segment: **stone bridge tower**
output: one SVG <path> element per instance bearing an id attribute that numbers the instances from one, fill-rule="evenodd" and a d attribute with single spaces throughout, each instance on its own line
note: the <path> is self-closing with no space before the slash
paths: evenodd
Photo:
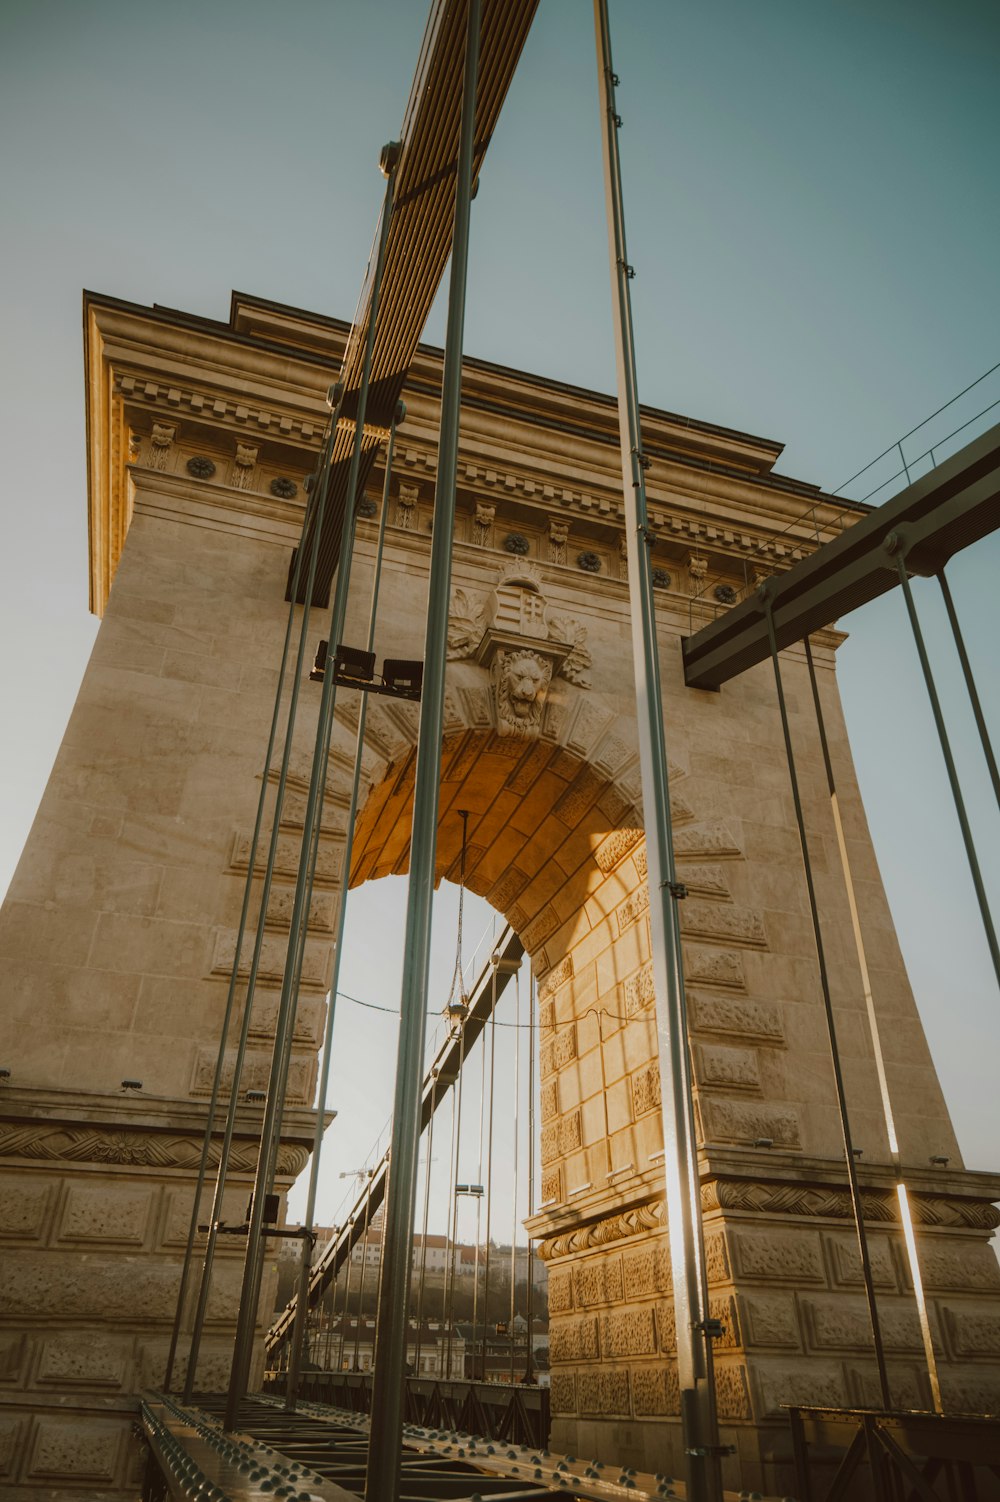
<path id="1" fill-rule="evenodd" d="M 130 1482 L 129 1423 L 137 1391 L 160 1383 L 242 893 L 286 611 L 284 587 L 346 326 L 262 301 L 236 296 L 228 325 L 93 296 L 85 299 L 92 608 L 104 619 L 53 773 L 0 919 L 2 1055 L 12 1074 L 0 1100 L 3 1350 L 0 1356 L 0 1474 L 11 1497 L 124 1493 Z M 629 635 L 615 407 L 609 398 L 471 360 L 466 362 L 438 872 L 457 866 L 461 808 L 470 810 L 469 883 L 517 927 L 540 983 L 543 1202 L 530 1227 L 550 1267 L 553 1445 L 667 1469 L 675 1463 L 677 1399 Z M 726 1325 L 716 1358 L 723 1436 L 739 1447 L 742 1484 L 782 1485 L 783 1402 L 871 1403 L 876 1392 L 808 911 L 772 684 L 763 667 L 711 694 L 683 687 L 679 639 L 728 602 L 752 569 L 777 570 L 841 526 L 841 511 L 812 487 L 774 475 L 778 444 L 649 409 L 643 423 L 677 849 L 689 896 L 682 909 L 712 1309 Z M 1000 1402 L 1000 1270 L 989 1244 L 1000 1178 L 965 1172 L 901 962 L 856 786 L 834 678 L 835 631 L 813 638 L 851 853 L 946 1397 L 954 1408 L 996 1411 Z M 857 968 L 802 658 L 791 650 L 785 666 L 855 1134 L 865 1151 L 862 1175 L 895 1402 L 929 1405 Z M 441 355 L 422 348 L 411 370 L 391 492 L 380 656 L 420 656 L 432 511 Z M 342 857 L 354 707 L 345 691 L 333 749 L 280 1169 L 286 1185 L 305 1162 Z M 411 705 L 371 706 L 352 883 L 407 869 L 416 721 Z M 249 1086 L 265 1080 L 317 703 L 306 684 L 252 1027 Z M 222 1256 L 200 1376 L 219 1385 L 227 1372 L 238 1261 Z M 349 640 L 362 639 L 382 475 L 362 504 Z M 241 1218 L 258 1108 L 241 1113 L 231 1218 Z"/>

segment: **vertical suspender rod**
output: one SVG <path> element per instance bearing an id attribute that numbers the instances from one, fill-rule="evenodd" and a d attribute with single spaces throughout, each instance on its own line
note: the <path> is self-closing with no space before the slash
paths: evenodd
<path id="1" fill-rule="evenodd" d="M 667 1214 L 672 1267 L 683 1438 L 688 1461 L 689 1497 L 695 1502 L 721 1497 L 717 1439 L 710 1393 L 706 1286 L 685 1017 L 674 893 L 676 889 L 660 677 L 648 546 L 648 523 L 629 284 L 633 272 L 627 261 L 618 141 L 619 118 L 616 107 L 607 0 L 594 0 L 605 186 L 617 370 L 619 421 L 638 734 L 648 868 L 649 910 L 662 1107 Z"/>
<path id="2" fill-rule="evenodd" d="M 444 702 L 448 611 L 455 516 L 462 363 L 473 168 L 481 0 L 469 0 L 441 409 L 439 456 L 425 637 L 424 672 L 416 763 L 398 1049 L 385 1226 L 385 1268 L 379 1296 L 365 1502 L 396 1502 L 399 1491 L 406 1351 L 406 1315 L 416 1195 L 420 1097 L 429 973 L 431 916 L 434 883 Z"/>
<path id="3" fill-rule="evenodd" d="M 817 679 L 810 642 L 807 636 L 804 642 L 819 736 L 828 785 L 842 871 L 851 915 L 852 925 L 879 1085 L 880 1095 L 892 1161 L 897 1174 L 897 1194 L 904 1237 L 913 1285 L 933 1402 L 936 1411 L 942 1413 L 943 1409 L 937 1366 L 917 1250 L 914 1223 L 906 1186 L 903 1180 L 899 1145 L 885 1067 L 880 1034 L 852 873 L 843 826 Z"/>
<path id="4" fill-rule="evenodd" d="M 358 809 L 368 696 L 361 694 L 359 703 L 355 758 L 350 804 L 347 818 L 336 930 L 334 937 L 334 962 L 323 1047 L 323 1059 L 317 1097 L 317 1114 L 304 1221 L 306 1230 L 313 1231 L 332 1055 L 333 1038 L 353 849 L 354 829 Z M 289 1373 L 286 1391 L 286 1410 L 294 1410 L 296 1400 L 308 1307 L 308 1288 L 314 1242 L 304 1237 L 289 1363 Z M 366 650 L 373 651 L 397 426 L 405 418 L 405 405 L 399 402 L 393 415 L 387 445 L 382 502 L 376 551 Z M 332 672 L 333 654 L 328 659 L 328 670 Z"/>
<path id="5" fill-rule="evenodd" d="M 849 1121 L 827 966 L 795 762 L 774 628 L 771 600 L 773 581 L 768 580 L 758 591 L 765 617 L 790 782 L 806 884 L 833 1069 L 848 1179 L 876 1361 L 882 1407 L 890 1408 L 890 1392 L 854 1150 Z"/>
<path id="6" fill-rule="evenodd" d="M 247 1390 L 262 1272 L 261 1246 L 265 1203 L 280 1135 L 281 1116 L 297 1003 L 294 975 L 298 938 L 305 919 L 309 858 L 317 817 L 320 785 L 325 786 L 327 768 L 325 751 L 335 703 L 334 674 L 329 670 L 324 676 L 316 730 L 316 744 L 304 816 L 300 864 L 294 894 L 285 971 L 280 998 L 256 1178 L 248 1230 L 236 1338 L 224 1422 L 227 1430 L 236 1429 L 239 1403 Z M 335 646 L 342 636 L 349 588 L 355 526 L 355 499 L 381 282 L 392 209 L 393 176 L 398 155 L 383 154 L 383 161 L 389 163 L 369 312 L 363 368 L 359 391 L 336 587 L 330 616 L 329 641 Z"/>
<path id="7" fill-rule="evenodd" d="M 896 566 L 944 760 L 988 945 L 997 979 L 1000 985 L 1000 949 L 962 792 L 940 703 L 910 585 L 905 563 L 906 539 L 903 529 L 899 528 L 886 539 L 885 547 Z"/>
<path id="8" fill-rule="evenodd" d="M 937 575 L 970 699 L 972 709 L 979 733 L 995 796 L 1000 806 L 1000 774 L 982 707 L 951 592 L 943 566 Z"/>

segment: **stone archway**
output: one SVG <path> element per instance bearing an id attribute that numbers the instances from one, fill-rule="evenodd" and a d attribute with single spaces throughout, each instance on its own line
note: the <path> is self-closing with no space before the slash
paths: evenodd
<path id="1" fill-rule="evenodd" d="M 237 296 L 230 324 L 87 299 L 92 601 L 104 621 L 51 778 L 0 919 L 3 1047 L 0 1305 L 8 1320 L 0 1387 L 0 1477 L 28 1495 L 57 1486 L 127 1495 L 135 1393 L 161 1380 L 236 935 L 285 621 L 287 568 L 347 326 Z M 440 872 L 455 871 L 458 805 L 475 809 L 472 885 L 516 924 L 539 973 L 545 1201 L 531 1225 L 551 1269 L 554 1445 L 676 1471 L 670 1279 L 663 1220 L 651 986 L 615 407 L 608 398 L 469 359 L 465 363 Z M 876 1398 L 807 907 L 772 682 L 756 668 L 713 695 L 684 687 L 679 638 L 753 572 L 778 568 L 840 527 L 841 511 L 810 486 L 773 474 L 779 444 L 644 408 L 656 607 L 678 855 L 689 894 L 682 913 L 712 1310 L 727 1326 L 716 1360 L 724 1438 L 740 1447 L 739 1484 L 787 1490 L 780 1459 L 782 1402 L 858 1403 Z M 837 633 L 813 640 L 911 1198 L 915 1208 L 946 1402 L 967 1412 L 1000 1408 L 1000 1270 L 989 1244 L 1000 1180 L 964 1170 L 892 928 L 851 763 L 834 674 Z M 790 649 L 784 670 L 857 1142 L 896 1402 L 928 1403 L 860 987 L 803 659 Z M 434 488 L 441 355 L 421 346 L 404 394 L 409 412 L 391 483 L 379 656 L 420 657 Z M 344 694 L 330 770 L 285 1123 L 283 1182 L 305 1162 L 342 867 L 355 708 Z M 366 794 L 353 880 L 406 866 L 416 713 L 386 700 L 371 705 L 363 764 Z M 266 1079 L 308 786 L 317 700 L 305 681 L 251 1027 L 248 1084 Z M 221 1381 L 229 1358 L 239 1248 L 225 1254 L 205 1349 L 205 1380 Z M 362 507 L 347 642 L 364 641 L 381 475 Z M 259 1106 L 244 1105 L 230 1218 L 240 1218 L 253 1164 Z"/>
<path id="2" fill-rule="evenodd" d="M 460 809 L 470 810 L 467 882 L 518 929 L 539 982 L 542 1183 L 539 1209 L 529 1228 L 548 1264 L 553 1447 L 676 1472 L 682 1469 L 670 1263 L 666 1231 L 645 854 L 633 723 L 620 712 L 619 686 L 589 654 L 585 609 L 564 630 L 587 663 L 573 682 L 555 664 L 537 677 L 531 724 L 515 725 L 497 665 L 523 649 L 544 660 L 550 611 L 536 573 L 510 564 L 496 572 L 492 598 L 481 571 L 453 591 L 453 669 L 442 763 L 437 876 L 455 878 L 460 848 Z M 696 1098 L 711 1314 L 723 1325 L 714 1362 L 723 1439 L 739 1452 L 729 1481 L 778 1488 L 792 1484 L 782 1404 L 838 1404 L 877 1402 L 855 1235 L 837 1144 L 837 1125 L 798 861 L 769 685 L 751 674 L 726 706 L 705 696 L 680 697 L 670 798 L 680 876 L 690 893 L 680 909 Z M 370 787 L 356 827 L 352 883 L 406 871 L 415 764 L 415 713 L 381 705 L 370 717 Z M 975 1184 L 956 1185 L 946 1207 L 917 1174 L 915 1201 L 923 1232 L 925 1263 L 944 1321 L 969 1318 L 955 1296 L 964 1276 L 986 1290 L 998 1281 L 985 1233 L 996 1218 Z M 896 1402 L 925 1407 L 929 1398 L 889 1170 L 868 1172 L 865 1198 Z M 946 1360 L 941 1362 L 952 1403 L 990 1402 L 985 1363 L 973 1379 Z M 843 1027 L 852 1028 L 847 944 L 837 954 Z M 830 910 L 842 902 L 832 867 L 825 875 Z M 855 1033 L 855 1081 L 871 1067 Z M 889 972 L 899 959 L 883 942 L 880 963 Z M 881 1128 L 871 1111 L 864 1127 L 878 1143 Z M 803 666 L 793 658 L 786 671 L 797 684 Z"/>

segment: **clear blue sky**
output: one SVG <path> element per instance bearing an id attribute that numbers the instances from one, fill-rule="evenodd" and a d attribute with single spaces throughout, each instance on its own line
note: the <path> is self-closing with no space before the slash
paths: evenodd
<path id="1" fill-rule="evenodd" d="M 998 359 L 997 291 L 1000 8 L 990 2 L 717 0 L 715 4 L 612 0 L 628 231 L 643 401 L 785 441 L 782 470 L 832 488 Z M 398 129 L 425 17 L 420 0 L 238 0 L 87 0 L 5 0 L 0 10 L 0 131 L 4 142 L 2 384 L 4 504 L 2 693 L 7 729 L 0 807 L 0 889 L 14 867 L 69 712 L 96 628 L 87 611 L 81 288 L 225 318 L 232 288 L 349 318 L 354 305 L 382 190 L 377 151 Z M 608 391 L 613 369 L 591 9 L 587 0 L 544 0 L 487 161 L 474 214 L 467 348 L 473 354 Z M 897 596 L 861 612 L 841 656 L 841 683 L 877 848 L 922 1012 L 969 1164 L 1000 1169 L 995 1082 L 1000 1009 Z M 992 723 L 998 727 L 997 538 L 955 561 L 954 583 Z M 994 895 L 1000 888 L 998 825 L 948 651 L 936 652 Z M 390 1099 L 361 1100 L 345 1078 L 333 1092 L 343 1113 L 329 1171 L 356 1167 Z M 345 970 L 344 989 L 392 1006 L 399 995 L 395 975 L 358 961 Z M 365 1013 L 391 1058 L 391 1020 Z M 357 899 L 360 914 L 390 900 L 373 888 Z M 426 337 L 441 340 L 440 299 Z M 980 405 L 1000 396 L 995 377 Z"/>

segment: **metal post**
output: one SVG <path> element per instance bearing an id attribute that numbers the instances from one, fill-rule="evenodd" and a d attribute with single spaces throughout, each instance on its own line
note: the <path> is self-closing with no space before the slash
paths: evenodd
<path id="1" fill-rule="evenodd" d="M 445 679 L 448 610 L 455 512 L 462 358 L 474 148 L 476 91 L 481 0 L 468 0 L 468 20 L 442 395 L 439 463 L 429 583 L 423 684 L 415 780 L 396 1081 L 385 1225 L 386 1264 L 379 1299 L 365 1502 L 396 1502 L 399 1490 L 406 1349 L 405 1317 L 416 1191 L 420 1093 L 428 986 L 430 929 L 434 882 Z"/>
<path id="2" fill-rule="evenodd" d="M 338 1369 L 342 1371 L 346 1332 L 345 1327 L 350 1301 L 351 1281 L 353 1266 L 353 1250 L 349 1231 L 347 1243 L 347 1264 L 344 1296 L 341 1317 L 340 1339 L 338 1350 Z M 356 1220 L 352 1217 L 349 1222 L 349 1229 L 353 1230 Z"/>
<path id="3" fill-rule="evenodd" d="M 534 1215 L 534 1163 L 535 1145 L 534 1072 L 534 1021 L 536 997 L 536 983 L 533 970 L 529 975 L 528 1006 L 529 1012 L 528 1037 L 529 1047 L 528 1070 L 528 1220 Z M 526 1314 L 528 1326 L 528 1346 L 524 1381 L 528 1384 L 534 1383 L 533 1346 L 532 1342 L 533 1322 L 533 1254 L 530 1236 L 527 1243 L 527 1277 Z"/>
<path id="4" fill-rule="evenodd" d="M 491 1248 L 493 1132 L 494 1115 L 496 1027 L 495 1015 L 497 1002 L 497 956 L 493 955 L 492 1002 L 490 1017 L 490 1085 L 487 1118 L 487 1154 L 485 1212 L 485 1243 L 483 1293 L 482 1356 L 482 1377 L 486 1381 L 487 1363 L 487 1333 L 489 1321 L 489 1303 Z"/>
<path id="5" fill-rule="evenodd" d="M 676 936 L 675 879 L 663 713 L 648 545 L 648 522 L 629 286 L 632 270 L 627 260 L 617 131 L 619 127 L 606 0 L 594 0 L 606 201 L 615 332 L 619 420 L 638 732 L 648 868 L 649 911 L 662 1108 L 667 1215 L 673 1277 L 683 1438 L 688 1460 L 689 1497 L 695 1502 L 721 1497 L 717 1434 L 709 1389 L 707 1284 L 704 1277 L 697 1166 L 693 1153 L 693 1106 L 687 1073 L 682 980 Z"/>
<path id="6" fill-rule="evenodd" d="M 890 534 L 885 543 L 886 549 L 895 561 L 938 735 L 975 890 L 995 972 L 1000 984 L 1000 949 L 981 872 L 949 739 L 905 565 L 905 538 L 900 530 Z"/>
<path id="7" fill-rule="evenodd" d="M 341 960 L 343 949 L 354 834 L 359 799 L 367 704 L 367 696 L 362 694 L 360 699 L 352 789 L 347 821 L 337 923 L 334 939 L 334 964 L 324 1038 L 323 1059 L 317 1096 L 317 1113 L 304 1223 L 306 1228 L 313 1229 L 332 1056 L 332 1047 Z M 286 1392 L 286 1410 L 294 1411 L 301 1365 L 301 1355 L 307 1317 L 312 1243 L 304 1240 L 289 1360 L 289 1374 Z M 405 418 L 405 405 L 399 402 L 393 415 L 388 438 L 381 510 L 369 618 L 367 651 L 373 651 L 396 432 L 397 425 Z M 348 497 L 348 505 L 354 504 L 353 497 Z"/>
<path id="8" fill-rule="evenodd" d="M 478 1326 L 479 1296 L 482 1194 L 476 1196 L 476 1223 L 475 1238 L 473 1306 L 472 1315 L 472 1381 L 477 1380 L 476 1343 L 476 1334 Z M 486 1066 L 487 1054 L 486 1039 L 484 1035 L 482 1042 L 478 1151 L 477 1166 L 477 1184 L 483 1185 L 483 1165 L 484 1121 L 486 1097 Z"/>
<path id="9" fill-rule="evenodd" d="M 238 1405 L 247 1387 L 260 1290 L 263 1211 L 279 1137 L 285 1084 L 298 997 L 294 982 L 296 948 L 303 923 L 307 922 L 306 898 L 310 849 L 316 824 L 319 790 L 326 780 L 325 750 L 335 702 L 334 674 L 331 669 L 324 674 L 316 732 L 316 745 L 303 823 L 302 855 L 294 893 L 285 973 L 283 977 L 252 1208 L 248 1228 L 239 1313 L 225 1416 L 225 1429 L 232 1430 L 237 1424 Z M 399 153 L 383 153 L 382 163 L 388 174 L 372 289 L 348 483 L 339 563 L 328 637 L 333 648 L 341 638 L 346 611 L 356 516 L 354 508 L 380 288 L 392 210 L 393 179 Z"/>
<path id="10" fill-rule="evenodd" d="M 415 1375 L 419 1376 L 422 1344 L 422 1335 L 429 1213 L 432 1162 L 433 1158 L 433 1134 L 436 1109 L 437 1077 L 436 1073 L 432 1076 L 431 1090 L 430 1113 L 427 1130 L 426 1167 L 421 1245 L 421 1253 L 416 1316 L 417 1325 L 415 1357 Z"/>
<path id="11" fill-rule="evenodd" d="M 880 1095 L 892 1162 L 897 1174 L 897 1196 L 924 1348 L 925 1357 L 935 1410 L 940 1413 L 944 1411 L 916 1244 L 915 1230 L 906 1187 L 902 1178 L 902 1168 L 894 1117 L 885 1068 L 880 1034 L 851 868 L 842 821 L 818 684 L 809 638 L 805 637 L 804 643 L 819 737 L 828 785 L 841 865 L 848 901 L 879 1086 Z"/>
<path id="12" fill-rule="evenodd" d="M 445 1374 L 450 1380 L 451 1372 L 454 1293 L 455 1289 L 458 1210 L 458 1179 L 461 1142 L 460 1138 L 463 1095 L 463 1082 L 465 1033 L 464 1022 L 460 1024 L 459 1053 L 459 1069 L 457 1079 L 452 1086 L 453 1114 L 453 1157 L 451 1183 L 452 1210 L 452 1240 L 451 1255 L 446 1266 L 444 1314 L 445 1334 Z"/>
<path id="13" fill-rule="evenodd" d="M 369 1169 L 369 1192 L 366 1199 L 362 1241 L 362 1256 L 358 1295 L 358 1308 L 354 1348 L 353 1367 L 354 1372 L 359 1370 L 359 1359 L 361 1324 L 366 1279 L 368 1242 L 371 1220 L 371 1199 L 370 1186 L 371 1172 Z"/>
<path id="14" fill-rule="evenodd" d="M 518 1174 L 520 1095 L 520 972 L 515 977 L 514 1014 L 514 1072 L 513 1145 L 512 1149 L 513 1171 L 510 1282 L 510 1385 L 513 1390 L 515 1376 L 515 1329 L 514 1322 L 516 1314 L 516 1241 L 518 1221 Z"/>
<path id="15" fill-rule="evenodd" d="M 800 844 L 831 1055 L 849 1186 L 871 1328 L 883 1408 L 890 1408 L 890 1392 L 863 1211 L 839 1052 L 835 1020 L 816 895 L 785 700 L 772 613 L 773 580 L 767 580 L 758 591 L 766 622 L 791 789 Z"/>
<path id="16" fill-rule="evenodd" d="M 937 575 L 970 699 L 997 802 L 1000 804 L 1000 774 L 985 719 L 948 582 L 942 566 Z"/>

